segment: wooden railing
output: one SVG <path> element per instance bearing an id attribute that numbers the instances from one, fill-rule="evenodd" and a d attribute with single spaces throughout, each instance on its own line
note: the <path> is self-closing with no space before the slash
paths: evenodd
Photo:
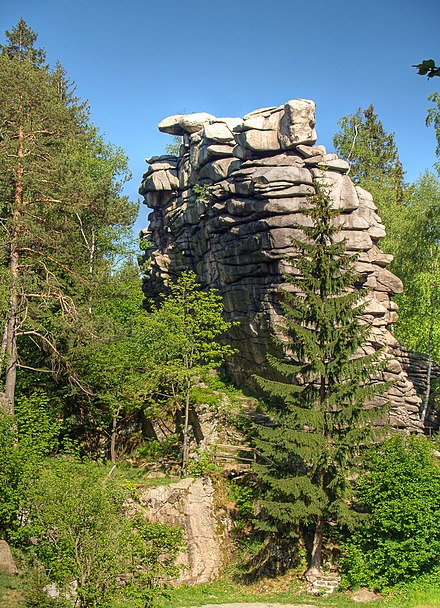
<path id="1" fill-rule="evenodd" d="M 271 461 L 268 459 L 255 448 L 246 446 L 238 446 L 223 444 L 216 444 L 212 456 L 213 463 L 224 468 L 237 468 L 241 470 L 245 470 L 250 469 L 251 465 L 259 460 L 269 463 Z"/>

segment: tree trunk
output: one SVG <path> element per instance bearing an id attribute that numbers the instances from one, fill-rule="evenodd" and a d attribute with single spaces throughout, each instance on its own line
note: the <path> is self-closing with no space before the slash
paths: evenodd
<path id="1" fill-rule="evenodd" d="M 429 333 L 428 356 L 427 380 L 425 393 L 421 407 L 420 416 L 422 423 L 424 423 L 428 412 L 429 399 L 431 390 L 431 380 L 433 360 L 433 330 L 435 314 L 434 299 L 431 293 L 431 300 L 430 323 Z"/>
<path id="2" fill-rule="evenodd" d="M 113 414 L 112 421 L 112 428 L 110 440 L 110 459 L 113 464 L 116 463 L 116 446 L 117 424 L 117 416 Z"/>
<path id="3" fill-rule="evenodd" d="M 9 313 L 6 330 L 5 351 L 6 364 L 3 397 L 3 405 L 5 412 L 11 415 L 14 413 L 14 404 L 17 368 L 17 332 L 19 308 L 19 296 L 17 295 L 20 263 L 19 241 L 20 227 L 20 217 L 22 212 L 23 200 L 23 180 L 24 136 L 22 127 L 19 127 L 18 136 L 17 159 L 18 157 L 12 219 L 12 227 L 10 251 L 10 273 L 11 291 L 9 309 Z"/>
<path id="4" fill-rule="evenodd" d="M 188 435 L 189 431 L 189 417 L 190 395 L 190 391 L 188 386 L 185 398 L 185 412 L 183 434 L 183 444 L 182 465 L 182 469 L 183 473 L 186 473 L 189 457 L 189 439 Z"/>
<path id="5" fill-rule="evenodd" d="M 4 390 L 3 394 L 4 408 L 5 414 L 14 415 L 14 404 L 17 369 L 17 347 L 16 342 L 18 307 L 18 299 L 16 294 L 12 294 L 10 300 L 10 307 L 7 328 L 6 350 L 5 355 L 6 360 L 5 375 Z"/>
<path id="6" fill-rule="evenodd" d="M 309 567 L 307 571 L 305 576 L 308 581 L 312 582 L 318 578 L 322 572 L 321 568 L 322 554 L 323 537 L 324 527 L 324 518 L 320 517 L 317 522 L 314 536 L 312 549 Z"/>
<path id="7" fill-rule="evenodd" d="M 3 331 L 2 336 L 1 348 L 0 357 L 0 377 L 3 372 L 3 369 L 5 361 L 6 346 L 7 338 L 8 322 L 6 321 Z"/>

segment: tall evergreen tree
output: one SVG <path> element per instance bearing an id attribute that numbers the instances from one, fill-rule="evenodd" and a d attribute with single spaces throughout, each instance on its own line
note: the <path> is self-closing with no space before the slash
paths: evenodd
<path id="1" fill-rule="evenodd" d="M 0 45 L 0 52 L 12 60 L 16 60 L 21 62 L 26 61 L 36 68 L 41 68 L 45 66 L 46 54 L 44 50 L 40 48 L 35 48 L 34 44 L 37 39 L 37 34 L 30 29 L 21 17 L 19 21 L 10 31 L 6 30 L 7 41 L 7 45 Z"/>
<path id="2" fill-rule="evenodd" d="M 105 267 L 107 254 L 112 245 L 111 227 L 129 224 L 134 212 L 133 206 L 120 195 L 121 183 L 117 177 L 127 175 L 126 159 L 121 152 L 105 144 L 95 129 L 88 123 L 88 108 L 75 97 L 60 65 L 53 72 L 44 64 L 45 52 L 35 47 L 36 34 L 22 20 L 7 36 L 7 43 L 0 48 L 0 181 L 2 230 L 1 237 L 1 272 L 3 287 L 1 294 L 3 335 L 0 360 L 2 377 L 1 405 L 6 412 L 13 413 L 18 368 L 35 368 L 50 371 L 68 367 L 66 356 L 66 338 L 60 338 L 68 325 L 79 323 L 84 301 L 89 302 L 98 259 Z M 25 354 L 37 355 L 27 360 Z"/>
<path id="3" fill-rule="evenodd" d="M 369 333 L 369 326 L 361 322 L 366 294 L 357 284 L 359 278 L 354 269 L 355 258 L 347 253 L 339 233 L 341 229 L 341 211 L 333 208 L 328 192 L 317 182 L 315 191 L 303 213 L 313 221 L 310 227 L 297 226 L 304 232 L 304 240 L 292 239 L 297 254 L 290 260 L 296 271 L 285 276 L 289 291 L 283 290 L 283 306 L 285 322 L 283 345 L 286 355 L 285 359 L 270 357 L 269 362 L 280 379 L 272 380 L 256 377 L 259 384 L 270 397 L 269 413 L 274 425 L 257 427 L 255 444 L 270 463 L 257 465 L 256 470 L 264 489 L 258 526 L 265 531 L 282 533 L 285 538 L 296 538 L 302 528 L 312 534 L 313 541 L 307 577 L 317 576 L 321 568 L 321 554 L 327 526 L 333 523 L 348 525 L 353 522 L 353 514 L 346 499 L 349 488 L 348 476 L 364 447 L 374 439 L 376 432 L 373 422 L 384 416 L 385 409 L 374 404 L 373 395 L 386 389 L 385 383 L 378 383 L 380 353 L 365 355 L 362 350 Z"/>
<path id="4" fill-rule="evenodd" d="M 337 123 L 341 130 L 334 135 L 333 141 L 336 152 L 350 163 L 350 170 L 349 174 L 354 183 L 371 192 L 387 231 L 387 236 L 383 246 L 387 251 L 394 254 L 394 241 L 401 225 L 402 203 L 406 186 L 404 180 L 404 171 L 399 156 L 393 133 L 386 132 L 378 116 L 374 111 L 372 104 L 364 110 L 359 108 L 355 114 L 343 116 Z"/>
<path id="5" fill-rule="evenodd" d="M 404 187 L 404 172 L 399 157 L 393 133 L 387 134 L 378 116 L 374 111 L 374 107 L 372 103 L 365 111 L 359 108 L 355 114 L 342 117 L 337 123 L 341 130 L 334 135 L 333 142 L 337 153 L 350 163 L 350 176 L 353 181 L 364 187 L 387 186 L 394 190 L 396 194 L 396 200 L 401 200 Z"/>

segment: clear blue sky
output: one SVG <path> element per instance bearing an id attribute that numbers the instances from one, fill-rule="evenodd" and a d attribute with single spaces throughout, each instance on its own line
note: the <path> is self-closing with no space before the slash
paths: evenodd
<path id="1" fill-rule="evenodd" d="M 129 157 L 133 178 L 125 190 L 135 200 L 147 156 L 164 153 L 169 137 L 157 132 L 157 123 L 164 117 L 175 113 L 205 111 L 218 116 L 241 116 L 259 107 L 281 104 L 290 98 L 308 98 L 316 101 L 318 142 L 331 149 L 337 121 L 341 116 L 373 103 L 387 131 L 394 132 L 408 180 L 412 180 L 435 162 L 435 139 L 433 131 L 425 126 L 428 93 L 440 88 L 440 77 L 430 81 L 417 75 L 411 65 L 429 57 L 440 62 L 440 2 L 436 0 L 331 0 L 226 0 L 214 2 L 206 0 L 0 0 L 1 33 L 13 27 L 21 16 L 39 36 L 38 43 L 45 48 L 51 65 L 59 59 L 78 86 L 78 95 L 90 101 L 93 120 L 111 142 L 123 147 Z M 137 229 L 146 224 L 147 209 L 142 205 Z"/>

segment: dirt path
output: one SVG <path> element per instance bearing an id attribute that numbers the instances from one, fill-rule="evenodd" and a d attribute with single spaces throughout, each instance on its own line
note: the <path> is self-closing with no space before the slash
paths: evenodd
<path id="1" fill-rule="evenodd" d="M 239 603 L 217 604 L 207 604 L 198 608 L 316 608 L 316 605 L 312 604 L 290 604 L 268 603 L 261 602 L 251 603 L 245 602 L 247 603 Z"/>

